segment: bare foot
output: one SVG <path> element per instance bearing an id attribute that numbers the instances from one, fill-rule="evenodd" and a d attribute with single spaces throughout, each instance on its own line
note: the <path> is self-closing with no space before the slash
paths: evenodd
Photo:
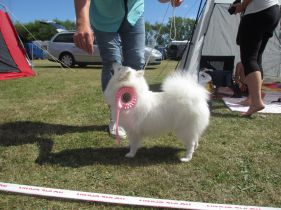
<path id="1" fill-rule="evenodd" d="M 245 106 L 251 106 L 251 102 L 250 98 L 247 97 L 246 99 L 239 102 L 240 105 Z M 266 94 L 263 92 L 261 94 L 261 99 L 263 100 Z"/>
<path id="2" fill-rule="evenodd" d="M 266 107 L 262 104 L 257 106 L 251 105 L 250 106 L 247 112 L 242 113 L 241 116 L 248 117 L 249 117 L 253 114 L 265 108 Z"/>
<path id="3" fill-rule="evenodd" d="M 251 105 L 251 101 L 248 97 L 247 99 L 240 101 L 239 104 L 243 106 L 250 106 Z"/>

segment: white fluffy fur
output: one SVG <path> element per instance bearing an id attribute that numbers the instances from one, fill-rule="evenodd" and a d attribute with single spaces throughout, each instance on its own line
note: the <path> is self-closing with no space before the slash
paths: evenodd
<path id="1" fill-rule="evenodd" d="M 135 107 L 125 111 L 121 111 L 120 116 L 120 125 L 126 130 L 128 137 L 130 146 L 130 150 L 125 157 L 134 157 L 138 149 L 141 139 L 145 136 L 164 133 L 162 132 L 174 131 L 179 139 L 184 143 L 186 149 L 186 153 L 185 157 L 181 158 L 181 161 L 187 161 L 191 160 L 194 151 L 198 145 L 198 141 L 203 132 L 208 125 L 210 113 L 207 102 L 208 100 L 208 93 L 205 88 L 198 84 L 190 75 L 176 72 L 167 77 L 164 82 L 162 88 L 163 92 L 155 92 L 149 91 L 149 88 L 143 76 L 144 71 L 136 71 L 128 67 L 124 67 L 116 64 L 114 67 L 114 74 L 107 87 L 104 94 L 106 103 L 111 107 L 112 118 L 116 120 L 116 115 L 115 94 L 119 88 L 125 86 L 132 87 L 136 90 L 137 96 L 137 103 Z"/>

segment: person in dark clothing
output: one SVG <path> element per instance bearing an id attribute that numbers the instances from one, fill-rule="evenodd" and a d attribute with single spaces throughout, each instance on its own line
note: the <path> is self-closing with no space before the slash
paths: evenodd
<path id="1" fill-rule="evenodd" d="M 238 43 L 240 46 L 240 51 L 241 61 L 244 67 L 245 77 L 245 81 L 248 87 L 249 93 L 249 99 L 248 103 L 249 107 L 248 111 L 242 114 L 244 116 L 250 116 L 255 113 L 265 108 L 263 103 L 261 89 L 263 77 L 262 62 L 262 55 L 269 39 L 273 34 L 274 29 L 275 29 L 279 22 L 280 14 L 279 4 L 278 0 L 244 0 L 240 3 L 235 4 L 235 13 L 244 13 L 241 20 L 237 36 Z"/>

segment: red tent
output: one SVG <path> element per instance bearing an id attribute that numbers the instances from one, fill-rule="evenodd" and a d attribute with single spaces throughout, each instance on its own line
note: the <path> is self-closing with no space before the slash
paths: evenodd
<path id="1" fill-rule="evenodd" d="M 31 68 L 29 64 L 27 55 L 22 43 L 20 40 L 15 28 L 8 14 L 0 9 L 0 80 L 4 80 L 18 78 L 31 76 L 35 76 L 34 72 Z"/>

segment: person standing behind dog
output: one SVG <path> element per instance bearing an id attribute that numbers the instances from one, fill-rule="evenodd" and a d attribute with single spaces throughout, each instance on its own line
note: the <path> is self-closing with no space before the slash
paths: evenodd
<path id="1" fill-rule="evenodd" d="M 250 116 L 255 113 L 265 108 L 262 100 L 261 91 L 263 74 L 262 65 L 262 55 L 265 48 L 269 39 L 269 38 L 273 36 L 273 32 L 279 22 L 280 15 L 279 4 L 278 0 L 244 0 L 240 3 L 234 4 L 235 10 L 235 14 L 245 12 L 241 20 L 237 36 L 237 40 L 239 40 L 241 61 L 243 65 L 246 79 L 245 80 L 248 87 L 249 93 L 249 100 L 250 104 L 249 109 L 241 116 Z"/>
<path id="2" fill-rule="evenodd" d="M 113 69 L 112 65 L 116 62 L 138 70 L 143 69 L 145 62 L 144 58 L 145 42 L 145 27 L 143 15 L 144 11 L 144 0 L 74 0 L 76 16 L 76 32 L 74 36 L 74 41 L 76 46 L 92 54 L 93 50 L 94 39 L 96 38 L 103 64 L 101 77 L 102 89 L 104 92 L 112 75 Z M 114 121 L 110 121 L 109 126 L 109 132 L 114 138 L 116 134 L 116 125 Z M 123 128 L 119 128 L 119 134 L 120 138 L 126 138 L 126 134 Z M 179 6 L 183 0 L 171 0 L 172 6 Z M 170 0 L 158 0 L 162 3 L 170 2 Z"/>

